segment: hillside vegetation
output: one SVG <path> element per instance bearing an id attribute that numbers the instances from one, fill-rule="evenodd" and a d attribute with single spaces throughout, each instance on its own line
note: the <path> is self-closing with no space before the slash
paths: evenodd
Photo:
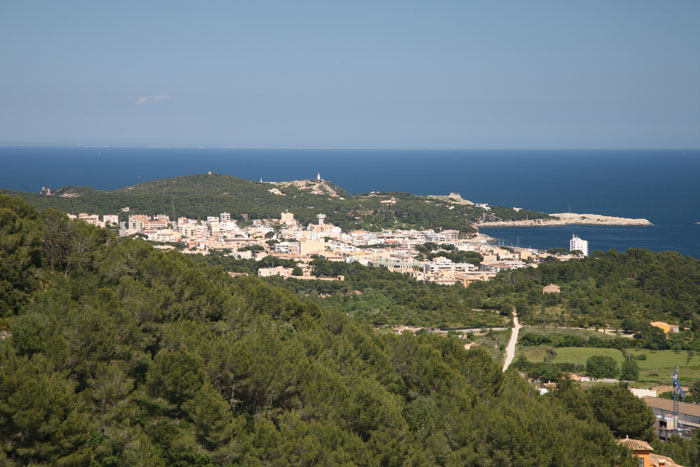
<path id="1" fill-rule="evenodd" d="M 110 233 L 69 219 L 55 211 L 40 212 L 20 200 L 0 195 L 0 314 L 3 328 L 0 343 L 0 465 L 177 465 L 519 465 L 636 465 L 616 443 L 610 429 L 619 435 L 619 426 L 576 413 L 576 403 L 539 396 L 514 370 L 503 374 L 483 351 L 465 351 L 456 339 L 442 337 L 380 334 L 338 312 L 326 310 L 253 278 L 231 278 L 220 268 L 196 262 L 176 252 L 163 253 L 138 240 L 119 240 Z M 640 433 L 649 427 L 637 423 Z"/>
<path id="2" fill-rule="evenodd" d="M 633 333 L 648 329 L 651 321 L 668 321 L 700 332 L 700 260 L 670 251 L 656 253 L 640 249 L 630 249 L 623 253 L 612 250 L 605 252 L 596 251 L 590 257 L 569 262 L 549 261 L 541 264 L 537 267 L 506 272 L 484 286 L 491 296 L 505 297 L 514 304 L 525 322 L 531 324 L 553 324 L 567 326 L 603 327 L 607 326 L 620 327 Z M 561 286 L 561 293 L 542 294 L 542 287 L 551 283 Z"/>
<path id="3" fill-rule="evenodd" d="M 388 324 L 407 324 L 448 328 L 502 324 L 515 306 L 524 324 L 592 328 L 611 327 L 643 335 L 644 341 L 623 341 L 625 346 L 643 345 L 661 349 L 674 347 L 700 349 L 700 339 L 695 338 L 696 332 L 700 338 L 700 261 L 674 252 L 655 252 L 631 249 L 623 253 L 612 250 L 605 252 L 596 251 L 588 258 L 564 262 L 553 260 L 528 268 L 502 272 L 494 280 L 474 283 L 467 288 L 459 284 L 447 286 L 418 282 L 404 275 L 381 268 L 315 259 L 313 263 L 317 275 L 331 277 L 344 274 L 345 282 L 333 282 L 268 279 L 276 284 L 308 298 L 324 308 L 340 309 L 356 319 L 377 325 Z M 258 268 L 280 264 L 285 261 L 269 257 L 261 261 L 235 259 L 218 255 L 209 255 L 198 259 L 234 272 L 246 272 L 255 276 Z M 691 329 L 688 333 L 671 336 L 667 341 L 648 324 L 659 319 Z M 561 293 L 542 294 L 542 288 L 552 282 L 561 286 Z"/>
<path id="4" fill-rule="evenodd" d="M 220 212 L 230 212 L 234 218 L 242 219 L 241 214 L 248 214 L 250 218 L 279 218 L 281 212 L 289 210 L 303 223 L 316 223 L 316 215 L 321 212 L 326 214 L 328 221 L 347 230 L 361 228 L 378 230 L 383 228 L 456 229 L 465 232 L 475 231 L 471 224 L 480 220 L 508 220 L 548 218 L 547 214 L 524 210 L 517 211 L 510 208 L 494 207 L 489 211 L 447 198 L 424 197 L 405 193 L 374 193 L 363 195 L 354 195 L 327 181 L 311 181 L 258 183 L 230 176 L 213 174 L 186 176 L 152 181 L 112 191 L 102 191 L 87 187 L 63 187 L 50 196 L 4 190 L 9 194 L 22 198 L 41 209 L 50 208 L 73 213 L 84 212 L 96 214 L 117 213 L 124 207 L 129 206 L 132 212 L 147 214 L 162 213 L 175 217 L 205 218 L 209 216 L 218 216 Z M 395 204 L 380 203 L 394 198 Z"/>
<path id="5" fill-rule="evenodd" d="M 492 326 L 505 326 L 510 323 L 512 308 L 499 308 L 499 301 L 488 301 L 486 293 L 481 293 L 475 288 L 465 288 L 461 285 L 447 286 L 417 281 L 409 276 L 380 267 L 364 266 L 358 263 L 333 262 L 316 257 L 311 263 L 317 277 L 336 277 L 343 274 L 345 281 L 324 281 L 285 279 L 278 277 L 265 278 L 266 282 L 288 289 L 297 295 L 313 302 L 323 308 L 343 311 L 351 318 L 376 326 L 389 325 L 408 325 L 450 328 Z M 192 259 L 223 267 L 226 271 L 247 273 L 255 277 L 259 268 L 278 266 L 293 267 L 293 262 L 269 256 L 259 261 L 255 260 L 237 259 L 219 254 L 212 254 L 204 256 L 195 255 Z"/>

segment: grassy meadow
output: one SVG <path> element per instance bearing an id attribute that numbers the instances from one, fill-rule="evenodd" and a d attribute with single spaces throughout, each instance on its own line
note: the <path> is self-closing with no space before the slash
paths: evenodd
<path id="1" fill-rule="evenodd" d="M 700 379 L 700 355 L 685 351 L 663 350 L 657 351 L 645 349 L 627 349 L 626 353 L 635 359 L 640 369 L 640 378 L 633 386 L 647 386 L 655 384 L 670 384 L 670 377 L 676 364 L 679 368 L 679 379 L 683 385 L 689 385 L 696 380 Z M 549 349 L 555 350 L 556 355 L 550 362 L 555 363 L 571 363 L 585 365 L 587 359 L 595 355 L 600 355 L 612 357 L 620 364 L 624 361 L 625 357 L 622 351 L 615 349 L 579 347 L 570 347 L 554 348 L 550 346 L 544 345 L 540 346 L 518 346 L 516 353 L 516 359 L 519 355 L 523 355 L 533 362 L 544 362 Z M 642 355 L 646 355 L 646 359 L 637 359 Z"/>

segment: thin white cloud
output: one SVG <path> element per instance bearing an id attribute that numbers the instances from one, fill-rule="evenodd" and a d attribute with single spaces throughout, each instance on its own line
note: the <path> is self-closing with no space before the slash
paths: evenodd
<path id="1" fill-rule="evenodd" d="M 152 96 L 146 96 L 140 97 L 134 102 L 138 105 L 147 104 L 153 102 L 165 100 L 169 100 L 170 96 L 166 94 L 162 95 Z"/>

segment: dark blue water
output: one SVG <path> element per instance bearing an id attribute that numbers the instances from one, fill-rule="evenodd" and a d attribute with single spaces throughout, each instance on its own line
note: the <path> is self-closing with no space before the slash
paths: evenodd
<path id="1" fill-rule="evenodd" d="M 458 191 L 465 199 L 550 212 L 566 211 L 646 218 L 655 223 L 654 227 L 597 227 L 579 226 L 536 228 L 485 229 L 485 233 L 502 238 L 506 244 L 543 248 L 567 246 L 572 232 L 588 240 L 590 250 L 645 248 L 659 251 L 669 249 L 700 258 L 700 203 L 700 150 L 618 151 L 490 151 L 436 150 L 174 149 L 136 148 L 62 148 L 0 147 L 0 187 L 37 192 L 44 186 L 87 185 L 102 189 L 113 189 L 155 179 L 210 171 L 255 180 L 285 180 L 316 177 L 316 172 L 353 193 L 376 191 L 404 191 L 419 194 L 445 194 Z"/>
<path id="2" fill-rule="evenodd" d="M 654 251 L 675 250 L 685 255 L 700 258 L 700 245 L 698 241 L 700 237 L 700 225 L 688 224 L 662 224 L 648 227 L 600 226 L 563 226 L 536 228 L 496 228 L 480 229 L 484 233 L 502 240 L 504 245 L 546 249 L 555 247 L 568 248 L 572 233 L 589 241 L 589 251 L 615 249 L 622 252 L 628 248 L 646 248 Z"/>

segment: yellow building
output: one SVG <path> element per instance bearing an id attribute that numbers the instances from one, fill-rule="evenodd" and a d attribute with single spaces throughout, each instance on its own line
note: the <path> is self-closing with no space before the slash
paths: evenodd
<path id="1" fill-rule="evenodd" d="M 300 255 L 308 255 L 319 254 L 325 251 L 326 242 L 322 241 L 306 240 L 302 240 L 300 243 Z"/>
<path id="2" fill-rule="evenodd" d="M 654 327 L 656 327 L 664 331 L 667 335 L 670 331 L 670 327 L 667 323 L 663 322 L 651 322 L 650 325 Z"/>
<path id="3" fill-rule="evenodd" d="M 626 447 L 632 451 L 634 457 L 640 459 L 639 463 L 639 467 L 651 467 L 651 461 L 650 456 L 653 449 L 647 442 L 641 440 L 631 439 L 628 436 L 627 438 L 618 440 L 618 444 L 622 445 Z"/>
<path id="4" fill-rule="evenodd" d="M 293 225 L 297 222 L 294 218 L 294 214 L 289 212 L 285 212 L 281 214 L 281 217 L 280 221 L 282 224 L 289 225 Z"/>
<path id="5" fill-rule="evenodd" d="M 683 467 L 682 465 L 678 464 L 670 457 L 652 453 L 653 449 L 647 442 L 640 440 L 632 439 L 628 438 L 618 440 L 618 444 L 625 446 L 632 451 L 632 455 L 639 460 L 639 467 Z"/>
<path id="6" fill-rule="evenodd" d="M 529 259 L 534 257 L 535 255 L 530 251 L 526 249 L 521 249 L 518 251 L 519 255 L 519 259 L 523 261 L 527 261 Z"/>
<path id="7" fill-rule="evenodd" d="M 650 325 L 654 327 L 656 327 L 664 331 L 667 335 L 670 331 L 675 333 L 679 332 L 679 326 L 670 324 L 663 322 L 657 321 L 655 322 L 651 322 Z"/>

